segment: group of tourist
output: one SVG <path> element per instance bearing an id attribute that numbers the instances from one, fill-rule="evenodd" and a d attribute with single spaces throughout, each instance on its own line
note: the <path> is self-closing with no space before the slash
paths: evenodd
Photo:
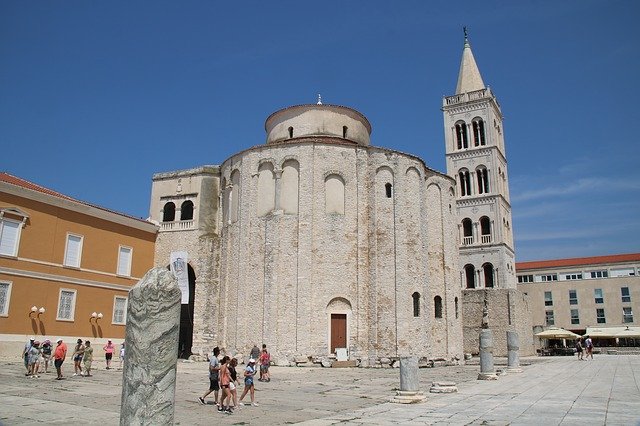
<path id="1" fill-rule="evenodd" d="M 57 375 L 56 380 L 60 380 L 64 379 L 62 372 L 62 365 L 66 358 L 68 349 L 66 344 L 60 338 L 56 340 L 56 346 L 52 347 L 51 342 L 48 338 L 41 343 L 33 337 L 25 345 L 22 354 L 26 371 L 25 375 L 29 378 L 39 378 L 39 374 L 48 373 L 49 366 L 52 356 Z M 72 354 L 72 358 L 74 363 L 74 376 L 91 377 L 91 371 L 93 359 L 93 348 L 89 340 L 78 339 Z M 107 369 L 111 369 L 111 362 L 115 347 L 110 339 L 103 348 L 105 354 Z M 122 368 L 124 360 L 124 351 L 125 343 L 123 342 L 120 349 L 120 369 Z"/>
<path id="2" fill-rule="evenodd" d="M 270 382 L 269 366 L 270 364 L 270 355 L 264 343 L 261 351 L 256 345 L 252 348 L 249 359 L 243 373 L 243 377 L 244 389 L 238 401 L 237 390 L 239 383 L 236 368 L 238 362 L 235 357 L 231 358 L 226 355 L 219 359 L 220 353 L 220 349 L 215 347 L 209 362 L 209 374 L 210 386 L 203 396 L 198 398 L 201 404 L 206 404 L 205 399 L 209 394 L 213 393 L 215 402 L 218 412 L 230 414 L 241 405 L 245 405 L 242 401 L 249 393 L 252 406 L 259 406 L 255 399 L 255 392 L 254 377 L 257 371 L 255 362 L 259 362 L 260 368 L 259 381 Z"/>
<path id="3" fill-rule="evenodd" d="M 588 336 L 580 337 L 578 340 L 575 347 L 578 359 L 579 360 L 585 360 L 584 353 L 586 351 L 586 359 L 589 359 L 589 355 L 593 360 L 593 348 L 594 348 L 592 339 Z"/>

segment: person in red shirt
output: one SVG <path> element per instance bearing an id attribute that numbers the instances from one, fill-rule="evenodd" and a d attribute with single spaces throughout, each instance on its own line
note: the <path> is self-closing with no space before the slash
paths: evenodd
<path id="1" fill-rule="evenodd" d="M 65 343 L 64 344 L 62 339 L 57 339 L 57 345 L 55 349 L 54 356 L 54 365 L 56 369 L 57 375 L 57 380 L 62 380 L 63 378 L 61 367 L 66 357 L 67 353 L 67 347 Z"/>

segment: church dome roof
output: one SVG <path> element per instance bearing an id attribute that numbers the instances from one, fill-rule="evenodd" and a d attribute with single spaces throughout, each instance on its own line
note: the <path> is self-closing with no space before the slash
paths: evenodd
<path id="1" fill-rule="evenodd" d="M 322 136 L 337 137 L 353 143 L 366 146 L 370 144 L 371 125 L 365 116 L 352 108 L 337 105 L 319 104 L 305 104 L 292 106 L 276 111 L 265 120 L 265 128 L 267 135 L 267 145 L 286 141 L 289 142 L 293 139 Z"/>

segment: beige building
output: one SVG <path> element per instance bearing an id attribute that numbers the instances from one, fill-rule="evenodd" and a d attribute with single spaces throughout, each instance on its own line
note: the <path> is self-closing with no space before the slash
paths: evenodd
<path id="1" fill-rule="evenodd" d="M 638 316 L 640 312 L 640 253 L 516 263 L 516 267 L 519 289 L 528 295 L 532 308 L 532 322 L 536 332 L 549 327 L 561 327 L 583 335 L 588 327 L 596 327 L 603 328 L 621 326 L 636 326 L 640 324 Z"/>
<path id="2" fill-rule="evenodd" d="M 47 338 L 53 341 L 58 337 L 65 339 L 70 346 L 78 338 L 89 339 L 97 343 L 112 339 L 123 339 L 125 334 L 126 312 L 128 290 L 153 266 L 154 250 L 157 227 L 151 223 L 80 201 L 6 173 L 0 173 L 0 353 L 17 356 L 30 335 L 42 341 Z"/>

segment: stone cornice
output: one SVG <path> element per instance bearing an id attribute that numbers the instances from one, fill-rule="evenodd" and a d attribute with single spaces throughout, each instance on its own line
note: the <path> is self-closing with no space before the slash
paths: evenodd
<path id="1" fill-rule="evenodd" d="M 485 107 L 487 104 L 491 104 L 495 112 L 502 121 L 504 118 L 498 103 L 495 97 L 487 97 L 461 103 L 446 105 L 441 108 L 442 111 L 450 114 L 454 114 L 475 111 Z"/>
<path id="2" fill-rule="evenodd" d="M 458 150 L 444 154 L 449 158 L 453 160 L 462 159 L 466 159 L 478 157 L 489 154 L 493 151 L 497 151 L 501 160 L 502 160 L 505 165 L 507 164 L 506 158 L 498 146 L 490 145 L 491 146 L 474 147 L 462 150 Z"/>
<path id="3" fill-rule="evenodd" d="M 499 201 L 511 209 L 510 204 L 502 194 L 489 194 L 485 195 L 473 196 L 462 198 L 458 198 L 456 201 L 456 207 L 467 207 L 483 205 L 489 204 L 489 202 L 495 200 Z"/>

